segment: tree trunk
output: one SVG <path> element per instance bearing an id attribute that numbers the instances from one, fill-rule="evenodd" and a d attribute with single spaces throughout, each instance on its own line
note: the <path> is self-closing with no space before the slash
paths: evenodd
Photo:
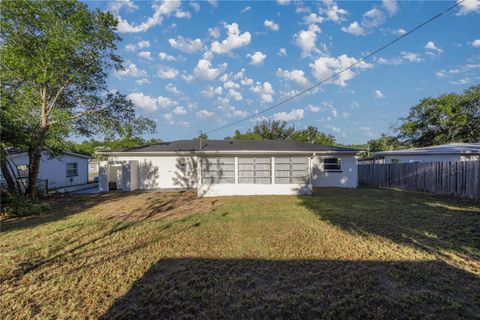
<path id="1" fill-rule="evenodd" d="M 31 153 L 29 153 L 29 179 L 27 188 L 25 194 L 30 197 L 36 197 L 38 194 L 37 186 L 37 182 L 39 171 L 42 152 L 44 148 L 45 139 L 47 128 L 42 126 L 39 131 L 36 141 L 35 145 Z"/>
<path id="2" fill-rule="evenodd" d="M 8 167 L 8 163 L 7 154 L 4 148 L 0 147 L 0 169 L 5 180 L 7 184 L 7 188 L 10 193 L 17 193 L 17 189 L 15 181 Z"/>

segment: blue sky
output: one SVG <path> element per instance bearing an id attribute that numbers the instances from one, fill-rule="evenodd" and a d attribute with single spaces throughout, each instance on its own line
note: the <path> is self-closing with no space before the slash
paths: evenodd
<path id="1" fill-rule="evenodd" d="M 208 131 L 245 117 L 282 100 L 341 69 L 455 3 L 451 1 L 391 1 L 327 1 L 319 2 L 265 1 L 259 2 L 239 1 L 141 2 L 127 1 L 105 2 L 87 2 L 90 7 L 113 11 L 120 21 L 118 31 L 122 38 L 118 51 L 125 60 L 125 70 L 109 75 L 110 87 L 127 95 L 135 104 L 139 113 L 157 121 L 157 132 L 154 136 L 164 140 L 189 139 L 197 135 L 200 130 Z M 460 92 L 480 81 L 480 0 L 467 0 L 456 9 L 334 80 L 321 86 L 313 92 L 288 103 L 258 118 L 284 120 L 299 129 L 313 124 L 322 131 L 333 134 L 340 143 L 363 143 L 384 133 L 391 133 L 390 127 L 422 98 L 449 92 Z M 255 124 L 255 120 L 248 120 L 235 126 L 210 134 L 210 138 L 222 139 L 238 129 L 244 131 Z"/>

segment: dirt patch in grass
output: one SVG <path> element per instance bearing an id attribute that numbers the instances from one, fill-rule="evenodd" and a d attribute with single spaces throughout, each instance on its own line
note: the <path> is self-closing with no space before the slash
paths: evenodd
<path id="1" fill-rule="evenodd" d="M 219 205 L 219 199 L 211 198 L 198 198 L 196 192 L 187 191 L 183 192 L 135 192 L 121 199 L 103 204 L 96 209 L 102 217 L 109 219 L 128 221 L 154 220 L 191 215 L 202 212 L 210 212 L 215 210 Z"/>

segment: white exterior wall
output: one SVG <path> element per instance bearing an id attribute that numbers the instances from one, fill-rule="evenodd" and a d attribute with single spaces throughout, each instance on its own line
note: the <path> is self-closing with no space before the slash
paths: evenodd
<path id="1" fill-rule="evenodd" d="M 312 159 L 312 181 L 313 187 L 331 187 L 354 188 L 358 187 L 358 179 L 357 160 L 355 155 L 347 154 L 342 154 L 332 155 L 323 155 L 317 156 Z M 341 158 L 341 172 L 325 172 L 323 168 L 323 158 L 332 158 L 333 157 Z"/>
<path id="2" fill-rule="evenodd" d="M 400 163 L 410 163 L 411 161 L 432 162 L 438 162 L 457 161 L 461 160 L 459 154 L 433 154 L 431 155 L 389 155 L 384 157 L 385 161 L 384 163 L 392 163 L 392 159 L 396 159 L 400 160 Z"/>
<path id="3" fill-rule="evenodd" d="M 53 189 L 84 184 L 88 183 L 88 158 L 86 158 L 69 154 L 64 154 L 56 158 L 49 158 L 47 153 L 43 152 L 41 158 L 38 179 L 48 179 L 49 188 Z M 28 155 L 24 153 L 12 155 L 9 158 L 15 166 L 22 165 L 28 165 L 29 163 Z M 66 170 L 66 163 L 77 163 L 77 168 L 78 176 L 67 177 Z M 15 176 L 16 172 L 13 173 Z"/>
<path id="4" fill-rule="evenodd" d="M 220 196 L 249 195 L 307 195 L 312 193 L 312 184 L 298 184 L 200 184 L 198 188 L 198 195 L 207 197 Z"/>
<path id="5" fill-rule="evenodd" d="M 138 166 L 136 182 L 138 189 L 148 189 L 171 188 L 175 189 L 196 188 L 196 173 L 192 170 L 191 165 L 198 160 L 195 156 L 184 156 L 181 155 L 177 156 L 127 156 L 109 157 L 109 162 L 121 162 L 134 160 L 138 162 Z M 180 159 L 186 159 L 187 166 L 184 170 L 180 165 Z"/>

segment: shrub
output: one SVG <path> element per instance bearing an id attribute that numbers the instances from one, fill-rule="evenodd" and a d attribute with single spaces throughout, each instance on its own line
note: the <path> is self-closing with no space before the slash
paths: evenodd
<path id="1" fill-rule="evenodd" d="M 3 199 L 1 213 L 8 216 L 26 216 L 38 214 L 49 211 L 51 207 L 48 203 L 38 200 L 31 199 L 23 195 L 8 195 L 7 199 Z"/>

